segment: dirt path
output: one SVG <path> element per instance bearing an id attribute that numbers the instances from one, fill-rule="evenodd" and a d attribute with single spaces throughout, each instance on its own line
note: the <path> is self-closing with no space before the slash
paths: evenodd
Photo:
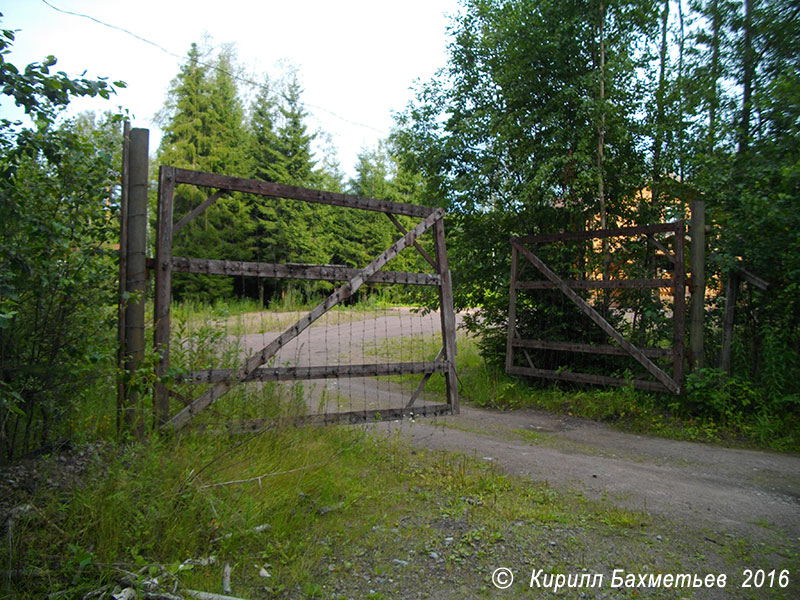
<path id="1" fill-rule="evenodd" d="M 461 452 L 495 462 L 508 472 L 546 481 L 555 486 L 579 491 L 590 497 L 611 499 L 620 505 L 710 528 L 746 534 L 756 539 L 772 539 L 777 532 L 795 540 L 800 538 L 800 456 L 734 449 L 625 433 L 599 423 L 529 410 L 499 413 L 462 406 L 461 415 L 441 418 L 437 422 L 423 421 L 385 426 L 384 430 L 398 430 L 417 446 Z"/>

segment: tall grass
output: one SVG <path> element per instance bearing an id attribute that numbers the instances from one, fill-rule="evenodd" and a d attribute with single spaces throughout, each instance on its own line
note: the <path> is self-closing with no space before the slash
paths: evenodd
<path id="1" fill-rule="evenodd" d="M 595 552 L 609 536 L 632 534 L 624 546 L 637 548 L 632 560 L 613 555 L 614 565 L 623 559 L 631 572 L 646 565 L 673 565 L 674 552 L 659 556 L 650 543 L 642 543 L 639 529 L 652 525 L 645 515 L 551 490 L 547 485 L 509 478 L 484 460 L 409 449 L 395 438 L 373 437 L 367 429 L 346 427 L 300 428 L 276 423 L 265 433 L 240 436 L 221 434 L 212 426 L 228 419 L 282 414 L 303 402 L 303 389 L 269 385 L 238 389 L 197 418 L 210 427 L 204 431 L 190 430 L 176 436 L 153 436 L 141 443 L 123 442 L 105 444 L 78 487 L 56 493 L 48 488 L 30 499 L 30 509 L 21 512 L 6 535 L 6 553 L 0 553 L 0 568 L 7 576 L 0 588 L 8 598 L 74 598 L 107 596 L 124 585 L 143 590 L 157 578 L 161 594 L 189 588 L 221 594 L 223 565 L 232 565 L 235 594 L 245 597 L 332 598 L 331 588 L 344 580 L 354 582 L 391 573 L 400 580 L 409 569 L 437 569 L 474 590 L 496 566 L 553 546 L 551 524 L 586 535 L 601 532 L 569 560 L 584 562 L 584 552 Z M 483 363 L 473 339 L 460 338 L 459 359 L 462 398 L 472 403 L 501 408 L 528 406 L 548 407 L 601 418 L 622 418 L 640 398 L 631 390 L 570 393 L 554 389 L 537 391 Z M 209 333 L 207 324 L 188 313 L 177 319 L 176 334 L 191 341 L 172 355 L 176 370 L 233 360 L 241 351 L 228 336 Z M 410 340 L 416 351 L 433 355 L 438 349 L 435 340 Z M 402 351 L 397 340 L 380 351 Z M 444 387 L 440 376 L 428 384 Z"/>
<path id="2" fill-rule="evenodd" d="M 69 590 L 70 597 L 78 597 L 145 565 L 177 566 L 189 559 L 216 557 L 216 567 L 185 570 L 179 579 L 190 588 L 218 589 L 221 562 L 242 563 L 240 577 L 258 584 L 258 571 L 252 571 L 252 564 L 269 565 L 273 582 L 287 584 L 302 580 L 304 569 L 296 573 L 284 565 L 313 564 L 321 553 L 312 531 L 329 508 L 355 503 L 370 490 L 363 478 L 364 456 L 376 451 L 385 456 L 386 449 L 373 448 L 362 431 L 350 429 L 286 429 L 240 439 L 204 434 L 188 434 L 174 440 L 154 438 L 140 445 L 124 447 L 98 459 L 89 484 L 76 490 L 65 503 L 61 498 L 36 498 L 37 506 L 49 517 L 43 528 L 39 518 L 22 521 L 16 532 L 15 563 L 7 568 L 25 567 L 31 576 L 18 587 L 22 598 L 60 589 Z"/>

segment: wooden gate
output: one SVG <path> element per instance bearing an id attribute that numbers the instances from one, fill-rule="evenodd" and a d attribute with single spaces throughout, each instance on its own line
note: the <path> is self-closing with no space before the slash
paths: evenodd
<path id="1" fill-rule="evenodd" d="M 250 382 L 415 374 L 424 374 L 422 381 L 405 406 L 387 409 L 304 415 L 302 421 L 341 422 L 359 422 L 394 419 L 411 414 L 418 416 L 458 413 L 458 402 L 455 357 L 456 348 L 451 276 L 447 261 L 442 209 L 392 202 L 165 166 L 161 166 L 159 174 L 158 213 L 155 260 L 150 262 L 155 274 L 154 347 L 158 357 L 154 398 L 154 407 L 157 423 L 164 429 L 181 429 L 196 415 L 238 384 Z M 170 361 L 170 311 L 172 276 L 175 271 L 218 275 L 344 281 L 334 292 L 258 352 L 233 369 L 217 369 L 190 374 L 193 381 L 212 384 L 207 390 L 194 399 L 185 399 L 185 407 L 170 415 L 170 395 L 166 382 Z M 357 269 L 328 265 L 275 264 L 177 257 L 172 254 L 173 235 L 202 213 L 226 192 L 238 192 L 281 199 L 291 199 L 385 213 L 403 236 L 363 268 Z M 332 308 L 355 293 L 365 281 L 438 286 L 441 322 L 442 349 L 434 361 L 303 367 L 263 367 L 279 350 Z M 173 216 L 174 192 L 177 184 L 188 184 L 212 190 L 208 198 L 175 223 Z M 414 246 L 435 269 L 435 273 L 412 273 L 380 270 L 393 258 L 408 246 Z M 446 404 L 415 407 L 414 403 L 431 374 L 443 373 L 446 384 Z M 434 238 L 435 258 L 430 256 L 415 240 L 432 227 Z M 394 215 L 404 215 L 422 219 L 412 230 L 406 230 Z"/>
<path id="2" fill-rule="evenodd" d="M 620 356 L 630 356 L 638 362 L 654 380 L 636 379 L 632 383 L 637 388 L 654 391 L 666 391 L 679 394 L 683 383 L 685 343 L 685 301 L 684 222 L 614 229 L 529 236 L 511 239 L 512 255 L 506 358 L 506 372 L 510 374 L 600 385 L 618 386 L 626 384 L 626 379 L 600 374 L 538 368 L 530 356 L 529 349 Z M 650 243 L 666 257 L 672 265 L 672 276 L 668 279 L 595 279 L 567 280 L 554 273 L 530 247 L 539 244 L 567 241 L 590 241 L 615 237 L 635 237 L 646 236 Z M 611 289 L 626 289 L 672 289 L 674 330 L 672 348 L 639 348 L 629 341 L 583 298 L 574 290 Z M 610 338 L 616 344 L 591 344 L 562 341 L 522 339 L 517 330 L 517 294 L 523 290 L 557 289 Z M 519 258 L 520 253 L 544 276 L 544 280 L 522 281 L 518 279 L 520 269 Z M 655 236 L 660 233 L 673 233 L 674 239 L 672 252 Z M 672 358 L 672 375 L 667 374 L 654 360 Z M 520 352 L 525 364 L 519 366 Z"/>

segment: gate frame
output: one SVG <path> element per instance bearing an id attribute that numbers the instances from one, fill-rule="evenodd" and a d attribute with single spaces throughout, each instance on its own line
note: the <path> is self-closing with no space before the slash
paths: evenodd
<path id="1" fill-rule="evenodd" d="M 633 380 L 634 387 L 651 391 L 681 393 L 684 377 L 685 335 L 686 318 L 685 293 L 686 284 L 684 254 L 685 244 L 685 228 L 683 220 L 671 223 L 620 228 L 535 235 L 509 238 L 512 250 L 506 358 L 506 372 L 510 374 L 602 385 L 621 386 L 627 384 L 627 380 L 615 377 L 577 372 L 567 372 L 536 368 L 526 348 L 625 356 L 629 355 L 642 365 L 658 381 Z M 646 235 L 674 266 L 672 277 L 668 279 L 564 280 L 556 274 L 533 252 L 525 245 L 562 241 L 592 240 L 613 237 L 625 237 Z M 655 348 L 638 348 L 626 339 L 616 330 L 590 305 L 576 293 L 573 289 L 650 289 L 669 288 L 673 289 L 673 318 L 674 322 L 673 345 L 671 349 Z M 522 339 L 516 329 L 516 300 L 518 289 L 558 289 L 609 336 L 617 342 L 618 346 Z M 520 253 L 546 277 L 545 281 L 518 281 Z M 674 254 L 656 239 L 653 234 L 674 232 L 675 240 Z M 669 375 L 649 359 L 673 357 L 673 374 Z M 528 364 L 526 368 L 514 365 L 514 348 L 521 348 Z"/>
<path id="2" fill-rule="evenodd" d="M 452 283 L 446 253 L 443 209 L 335 193 L 263 181 L 197 171 L 162 165 L 159 170 L 156 257 L 150 263 L 155 275 L 154 330 L 153 346 L 158 358 L 155 369 L 154 408 L 156 423 L 162 430 L 180 430 L 197 414 L 239 383 L 259 381 L 373 376 L 391 374 L 425 374 L 405 407 L 299 416 L 299 422 L 364 422 L 396 419 L 405 416 L 430 416 L 459 413 L 456 368 L 456 343 Z M 234 369 L 215 369 L 193 373 L 182 379 L 197 383 L 212 383 L 212 387 L 193 400 L 184 399 L 185 407 L 173 416 L 169 415 L 169 391 L 164 381 L 169 369 L 170 308 L 173 271 L 210 274 L 339 281 L 346 281 L 324 300 L 256 354 Z M 208 208 L 225 193 L 234 191 L 279 199 L 291 199 L 385 213 L 404 236 L 363 268 L 355 269 L 331 265 L 274 264 L 176 257 L 172 255 L 172 236 Z M 439 290 L 439 309 L 441 320 L 442 348 L 433 362 L 385 363 L 362 365 L 327 365 L 322 367 L 262 368 L 281 347 L 297 336 L 326 312 L 353 294 L 364 282 L 374 282 L 437 286 Z M 411 245 L 436 269 L 436 274 L 383 271 L 379 270 L 401 251 Z M 177 184 L 188 184 L 213 190 L 208 198 L 175 223 L 173 217 L 174 195 Z M 446 405 L 414 407 L 414 403 L 433 372 L 443 372 L 446 384 Z M 418 236 L 433 227 L 435 260 L 416 242 Z M 418 217 L 424 219 L 414 228 L 407 232 L 394 215 Z"/>

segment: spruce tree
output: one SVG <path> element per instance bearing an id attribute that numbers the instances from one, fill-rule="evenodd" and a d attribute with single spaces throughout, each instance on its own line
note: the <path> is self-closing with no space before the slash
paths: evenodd
<path id="1" fill-rule="evenodd" d="M 322 180 L 315 170 L 311 145 L 315 135 L 308 133 L 305 121 L 307 114 L 301 102 L 301 89 L 296 73 L 291 73 L 288 82 L 283 89 L 274 91 L 270 80 L 265 80 L 251 108 L 250 133 L 250 145 L 254 163 L 251 172 L 257 178 L 282 184 L 313 187 Z M 257 260 L 277 263 L 296 262 L 329 263 L 330 256 L 326 223 L 330 214 L 330 207 L 309 204 L 302 201 L 259 197 L 252 199 L 250 214 L 252 222 L 254 254 Z M 257 292 L 262 301 L 276 295 L 283 295 L 289 287 L 301 287 L 307 297 L 325 284 L 278 282 L 262 282 Z"/>
<path id="2" fill-rule="evenodd" d="M 250 127 L 251 141 L 251 154 L 253 161 L 253 177 L 267 181 L 285 183 L 289 181 L 285 157 L 280 151 L 278 133 L 279 103 L 272 89 L 272 82 L 266 76 L 251 107 Z"/>
<path id="3" fill-rule="evenodd" d="M 282 182 L 294 185 L 314 185 L 314 163 L 311 145 L 316 135 L 308 133 L 305 120 L 308 115 L 301 102 L 302 89 L 298 80 L 296 73 L 292 73 L 285 89 L 282 93 L 282 102 L 279 107 L 282 123 L 278 131 L 279 150 L 285 160 L 285 165 L 289 180 Z"/>
<path id="4" fill-rule="evenodd" d="M 238 94 L 234 73 L 236 67 L 232 48 L 226 48 L 212 59 L 193 42 L 186 61 L 171 85 L 165 105 L 159 116 L 164 133 L 158 152 L 158 164 L 233 175 L 245 175 L 249 170 L 242 106 Z M 180 232 L 173 241 L 173 254 L 177 256 L 223 259 L 248 259 L 252 253 L 248 245 L 248 218 L 240 197 L 233 195 L 219 200 Z M 232 279 L 215 276 L 181 275 L 174 279 L 175 297 L 189 296 L 210 301 L 233 294 Z M 178 186 L 175 195 L 175 217 L 179 218 L 203 201 L 209 192 L 190 186 Z"/>

